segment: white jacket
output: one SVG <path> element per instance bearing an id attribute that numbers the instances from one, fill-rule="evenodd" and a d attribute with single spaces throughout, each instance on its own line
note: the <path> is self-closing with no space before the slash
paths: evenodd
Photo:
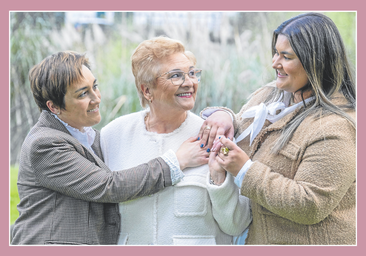
<path id="1" fill-rule="evenodd" d="M 249 199 L 243 196 L 239 196 L 239 190 L 233 181 L 233 177 L 228 173 L 225 181 L 221 186 L 209 185 L 209 169 L 207 164 L 196 168 L 188 168 L 184 170 L 185 177 L 176 185 L 165 189 L 153 195 L 125 202 L 120 204 L 121 220 L 121 229 L 119 244 L 144 245 L 152 244 L 159 245 L 199 245 L 232 244 L 232 236 L 241 234 L 251 221 Z M 145 127 L 144 118 L 148 111 L 146 110 L 117 118 L 101 130 L 101 145 L 105 161 L 112 171 L 130 168 L 160 156 L 170 149 L 175 152 L 183 142 L 189 138 L 197 135 L 203 122 L 201 118 L 189 112 L 186 119 L 178 129 L 168 134 L 159 134 L 147 131 Z"/>

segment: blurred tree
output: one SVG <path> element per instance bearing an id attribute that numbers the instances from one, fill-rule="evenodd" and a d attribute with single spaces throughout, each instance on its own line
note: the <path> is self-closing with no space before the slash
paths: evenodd
<path id="1" fill-rule="evenodd" d="M 10 85 L 11 89 L 10 100 L 10 117 L 11 115 L 10 125 L 11 147 L 10 152 L 12 164 L 17 162 L 20 151 L 20 147 L 26 134 L 38 119 L 39 113 L 35 104 L 30 90 L 28 78 L 28 73 L 30 69 L 57 48 L 57 44 L 50 39 L 50 32 L 56 29 L 60 29 L 63 24 L 63 13 L 41 12 L 10 12 L 10 29 L 11 33 L 10 42 Z"/>

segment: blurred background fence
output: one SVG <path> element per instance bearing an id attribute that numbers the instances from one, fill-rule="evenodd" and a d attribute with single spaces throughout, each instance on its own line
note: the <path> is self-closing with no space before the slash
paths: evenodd
<path id="1" fill-rule="evenodd" d="M 19 159 L 20 147 L 29 130 L 38 120 L 39 112 L 30 92 L 28 73 L 30 68 L 49 55 L 59 51 L 71 50 L 87 54 L 92 64 L 92 72 L 98 80 L 103 99 L 100 107 L 102 122 L 95 127 L 99 129 L 118 116 L 141 110 L 131 70 L 130 59 L 132 52 L 141 41 L 157 36 L 163 35 L 182 41 L 186 48 L 194 53 L 198 61 L 197 67 L 203 69 L 203 75 L 193 112 L 197 113 L 207 106 L 227 106 L 237 113 L 251 92 L 275 78 L 271 63 L 271 40 L 273 30 L 285 20 L 300 13 L 290 12 L 11 12 L 10 17 L 10 117 L 10 146 L 11 164 L 16 165 Z M 332 18 L 342 34 L 351 62 L 355 67 L 356 57 L 356 12 L 330 12 L 325 14 Z"/>

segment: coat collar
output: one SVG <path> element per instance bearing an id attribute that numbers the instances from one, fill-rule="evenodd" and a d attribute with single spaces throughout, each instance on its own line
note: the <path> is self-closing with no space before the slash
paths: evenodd
<path id="1" fill-rule="evenodd" d="M 39 123 L 41 127 L 46 127 L 60 131 L 66 133 L 71 136 L 71 134 L 70 133 L 62 123 L 54 117 L 52 115 L 49 111 L 42 111 L 40 116 L 39 119 Z"/>
<path id="2" fill-rule="evenodd" d="M 265 124 L 265 125 L 269 125 L 267 126 L 261 130 L 254 140 L 251 148 L 251 152 L 249 157 L 252 157 L 257 150 L 264 138 L 266 134 L 270 132 L 282 130 L 287 124 L 301 112 L 304 110 L 304 106 L 301 106 L 301 107 L 295 110 L 291 113 L 285 116 L 276 122 L 272 123 L 272 124 L 267 120 Z M 338 106 L 342 105 L 347 104 L 347 100 L 341 93 L 337 92 L 331 98 L 331 102 L 336 105 Z M 310 106 L 311 103 L 307 103 L 306 107 Z"/>
<path id="3" fill-rule="evenodd" d="M 252 147 L 251 148 L 251 152 L 249 157 L 252 157 L 257 150 L 267 133 L 271 133 L 270 132 L 282 130 L 288 123 L 304 109 L 304 106 L 301 106 L 293 111 L 293 112 L 285 116 L 279 120 L 273 123 L 262 129 L 253 141 Z M 270 123 L 267 119 L 266 124 Z"/>
<path id="4" fill-rule="evenodd" d="M 38 126 L 42 127 L 46 127 L 63 132 L 70 136 L 82 146 L 85 150 L 89 152 L 89 149 L 88 149 L 81 144 L 77 139 L 73 137 L 63 124 L 53 116 L 52 115 L 49 111 L 42 111 L 39 120 Z M 96 135 L 94 141 L 94 142 L 91 146 L 97 156 L 103 160 L 102 155 L 102 153 L 100 147 L 100 134 L 94 129 L 96 131 Z"/>

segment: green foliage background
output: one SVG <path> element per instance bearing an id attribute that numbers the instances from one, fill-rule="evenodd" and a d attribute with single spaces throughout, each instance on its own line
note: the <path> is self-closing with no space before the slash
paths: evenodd
<path id="1" fill-rule="evenodd" d="M 10 224 L 18 217 L 14 206 L 18 203 L 16 186 L 17 166 L 21 144 L 32 126 L 38 121 L 39 112 L 29 90 L 28 72 L 30 68 L 49 55 L 59 51 L 72 50 L 87 54 L 92 63 L 92 71 L 99 82 L 102 98 L 100 109 L 103 119 L 95 128 L 99 129 L 118 116 L 141 110 L 130 65 L 130 56 L 139 43 L 154 36 L 165 35 L 182 41 L 186 48 L 194 53 L 198 61 L 197 67 L 203 69 L 203 75 L 193 112 L 198 114 L 205 106 L 227 106 L 237 113 L 251 92 L 275 78 L 271 63 L 271 45 L 272 31 L 285 20 L 301 12 L 247 12 L 207 13 L 187 12 L 186 19 L 176 19 L 182 12 L 169 12 L 151 13 L 145 23 L 139 24 L 134 23 L 133 17 L 139 13 L 123 12 L 115 13 L 115 22 L 111 26 L 90 24 L 77 27 L 64 22 L 65 13 L 55 12 L 15 12 L 10 14 L 10 83 L 11 147 L 10 190 L 11 212 Z M 356 60 L 356 12 L 328 12 L 326 13 L 336 24 L 344 40 L 351 63 L 355 66 Z M 205 17 L 221 14 L 219 21 L 213 28 L 207 25 Z M 163 20 L 159 25 L 152 22 L 157 15 L 163 16 Z"/>

